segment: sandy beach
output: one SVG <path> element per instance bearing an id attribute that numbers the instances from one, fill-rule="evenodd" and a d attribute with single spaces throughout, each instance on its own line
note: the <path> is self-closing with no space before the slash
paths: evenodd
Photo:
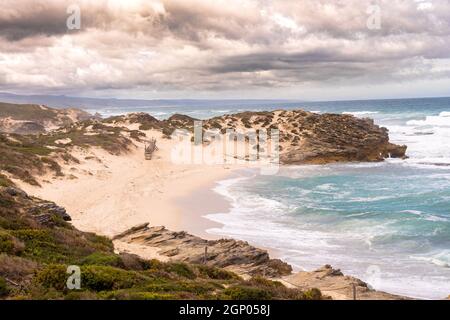
<path id="1" fill-rule="evenodd" d="M 35 187 L 16 181 L 29 194 L 53 201 L 65 207 L 72 217 L 74 226 L 82 230 L 96 233 L 111 237 L 136 225 L 148 222 L 156 226 L 163 225 L 174 231 L 187 231 L 201 237 L 212 239 L 217 237 L 205 232 L 206 229 L 217 226 L 217 224 L 203 217 L 207 213 L 227 210 L 227 201 L 211 190 L 217 181 L 232 175 L 233 170 L 225 166 L 197 165 L 186 165 L 176 164 L 171 161 L 171 151 L 174 141 L 162 138 L 160 132 L 148 132 L 148 136 L 155 136 L 158 140 L 158 150 L 151 161 L 145 160 L 143 152 L 144 148 L 143 143 L 137 143 L 128 154 L 118 156 L 112 155 L 103 150 L 93 148 L 87 149 L 74 149 L 72 153 L 81 163 L 63 166 L 65 177 L 59 178 L 51 176 L 40 177 L 41 187 Z"/>

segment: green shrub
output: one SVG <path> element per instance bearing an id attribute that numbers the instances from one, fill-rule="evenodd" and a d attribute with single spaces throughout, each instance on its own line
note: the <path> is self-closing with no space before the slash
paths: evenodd
<path id="1" fill-rule="evenodd" d="M 9 234 L 5 232 L 0 231 L 0 253 L 12 254 L 14 251 L 15 246 L 14 244 L 13 237 Z"/>
<path id="2" fill-rule="evenodd" d="M 266 290 L 264 290 L 247 286 L 232 286 L 234 287 L 227 288 L 224 293 L 226 299 L 237 300 L 267 300 L 272 298 L 272 294 Z"/>
<path id="3" fill-rule="evenodd" d="M 112 242 L 109 238 L 92 233 L 85 233 L 83 234 L 87 237 L 86 238 L 97 250 L 113 252 L 114 248 L 114 246 Z"/>
<path id="4" fill-rule="evenodd" d="M 171 294 L 163 293 L 165 294 L 150 292 L 140 292 L 120 290 L 121 291 L 112 291 L 99 294 L 102 299 L 106 299 L 113 300 L 111 299 L 124 300 L 171 300 L 176 299 L 175 295 Z"/>
<path id="5" fill-rule="evenodd" d="M 7 178 L 7 177 L 2 174 L 0 174 L 0 186 L 4 187 L 8 187 L 13 185 L 12 181 Z"/>
<path id="6" fill-rule="evenodd" d="M 202 295 L 214 291 L 218 289 L 223 289 L 223 286 L 219 284 L 209 282 L 197 281 L 169 281 L 171 282 L 159 283 L 151 283 L 143 287 L 145 291 L 154 292 L 173 292 L 171 293 L 180 292 L 186 292 L 193 293 L 197 295 Z"/>
<path id="7" fill-rule="evenodd" d="M 46 288 L 53 288 L 60 291 L 64 290 L 69 275 L 67 273 L 67 267 L 64 265 L 50 265 L 38 272 L 34 278 L 34 282 Z"/>
<path id="8" fill-rule="evenodd" d="M 320 290 L 316 288 L 312 288 L 304 292 L 304 299 L 309 300 L 319 300 L 322 298 L 322 294 Z"/>
<path id="9" fill-rule="evenodd" d="M 65 249 L 61 247 L 49 231 L 45 230 L 27 229 L 19 230 L 12 231 L 12 235 L 23 241 L 25 245 L 24 255 L 33 259 L 48 263 L 63 263 L 67 261 L 67 257 L 71 251 L 69 249 Z"/>
<path id="10" fill-rule="evenodd" d="M 195 273 L 194 272 L 187 264 L 183 263 L 168 263 L 167 266 L 167 271 L 172 272 L 182 277 L 190 279 L 195 279 L 196 277 Z"/>
<path id="11" fill-rule="evenodd" d="M 0 278 L 0 297 L 4 297 L 8 295 L 10 291 L 8 287 L 5 279 L 1 277 Z"/>
<path id="12" fill-rule="evenodd" d="M 96 294 L 92 292 L 86 291 L 75 291 L 73 290 L 69 292 L 64 296 L 65 301 L 66 300 L 97 300 L 98 298 Z"/>
<path id="13" fill-rule="evenodd" d="M 82 268 L 82 278 L 81 282 L 82 288 L 87 288 L 96 291 L 114 290 L 130 288 L 148 279 L 134 271 L 128 271 L 108 266 L 86 266 Z"/>
<path id="14" fill-rule="evenodd" d="M 281 282 L 277 281 L 268 280 L 268 279 L 258 276 L 251 278 L 249 281 L 250 284 L 255 286 L 269 288 L 284 288 L 284 286 Z"/>
<path id="15" fill-rule="evenodd" d="M 144 262 L 144 266 L 146 270 L 162 270 L 165 268 L 165 264 L 162 262 L 156 259 L 153 259 L 149 260 L 145 260 Z"/>
<path id="16" fill-rule="evenodd" d="M 45 230 L 33 229 L 22 229 L 24 230 L 19 230 L 13 231 L 13 235 L 18 238 L 24 241 L 33 241 L 52 242 L 52 239 L 53 240 L 49 232 Z"/>
<path id="17" fill-rule="evenodd" d="M 107 266 L 111 266 L 118 267 L 122 266 L 122 262 L 120 256 L 114 254 L 110 254 L 101 252 L 95 252 L 82 259 L 79 263 L 81 265 L 88 265 Z"/>
<path id="18" fill-rule="evenodd" d="M 203 265 L 198 265 L 197 268 L 201 276 L 205 276 L 211 279 L 224 280 L 228 280 L 239 279 L 239 277 L 235 274 L 231 272 L 221 269 L 214 267 L 207 266 Z"/>

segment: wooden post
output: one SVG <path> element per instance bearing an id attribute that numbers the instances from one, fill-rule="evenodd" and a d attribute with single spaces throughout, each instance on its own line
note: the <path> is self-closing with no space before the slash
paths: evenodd
<path id="1" fill-rule="evenodd" d="M 356 287 L 355 283 L 352 283 L 353 296 L 353 300 L 357 300 L 357 294 Z"/>
<path id="2" fill-rule="evenodd" d="M 208 248 L 209 247 L 205 246 L 204 257 L 204 262 L 205 266 L 207 262 L 207 252 Z"/>

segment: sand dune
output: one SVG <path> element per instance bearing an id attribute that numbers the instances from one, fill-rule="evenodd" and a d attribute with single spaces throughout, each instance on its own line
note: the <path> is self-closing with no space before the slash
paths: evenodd
<path id="1" fill-rule="evenodd" d="M 213 186 L 214 182 L 231 174 L 231 170 L 223 166 L 183 165 L 172 163 L 170 154 L 174 141 L 162 138 L 160 132 L 147 132 L 148 136 L 157 136 L 159 149 L 151 161 L 144 160 L 144 143 L 137 143 L 128 154 L 118 156 L 112 155 L 101 149 L 74 149 L 72 153 L 82 163 L 63 167 L 66 177 L 59 178 L 47 176 L 41 177 L 42 187 L 35 187 L 16 181 L 27 193 L 53 201 L 65 207 L 72 217 L 74 225 L 81 230 L 94 232 L 111 237 L 138 224 L 148 222 L 154 225 L 164 225 L 173 230 L 185 230 L 194 225 L 201 236 L 206 236 L 202 231 L 215 223 L 202 218 L 200 214 L 194 214 L 181 206 L 177 201 L 188 198 L 191 193 L 201 192 L 212 193 L 209 189 Z M 208 208 L 208 200 L 204 200 L 200 207 Z"/>

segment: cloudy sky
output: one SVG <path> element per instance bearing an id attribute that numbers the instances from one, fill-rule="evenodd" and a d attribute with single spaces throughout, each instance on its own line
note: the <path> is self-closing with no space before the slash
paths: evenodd
<path id="1" fill-rule="evenodd" d="M 132 98 L 275 98 L 320 100 L 428 96 L 450 96 L 450 0 L 380 0 L 376 1 L 354 0 L 100 0 L 93 1 L 37 0 L 0 0 L 0 91 L 24 94 L 65 94 L 79 96 L 121 97 Z M 80 10 L 81 29 L 71 29 L 77 22 L 77 5 Z"/>

